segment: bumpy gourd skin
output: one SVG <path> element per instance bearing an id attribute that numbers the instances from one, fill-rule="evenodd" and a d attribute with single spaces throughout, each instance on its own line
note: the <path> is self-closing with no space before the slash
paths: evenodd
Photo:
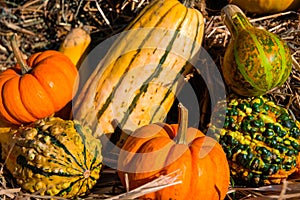
<path id="1" fill-rule="evenodd" d="M 226 103 L 220 103 L 217 110 L 226 109 L 226 117 L 223 125 L 221 115 L 212 120 L 212 127 L 219 141 L 227 155 L 231 171 L 231 175 L 236 184 L 245 185 L 256 186 L 273 184 L 277 184 L 294 172 L 298 170 L 297 164 L 299 163 L 300 137 L 299 122 L 293 120 L 286 109 L 278 106 L 273 102 L 264 97 L 253 97 L 251 98 L 232 98 Z"/>
<path id="2" fill-rule="evenodd" d="M 96 183 L 100 176 L 100 171 L 102 166 L 101 143 L 91 135 L 90 129 L 81 126 L 78 122 L 69 120 L 63 120 L 59 118 L 50 117 L 36 122 L 28 126 L 21 127 L 17 130 L 15 130 L 9 134 L 4 134 L 1 136 L 2 152 L 3 159 L 6 159 L 6 166 L 16 180 L 17 184 L 27 191 L 33 193 L 35 192 L 42 195 L 59 196 L 66 198 L 74 198 L 78 196 L 86 195 Z"/>

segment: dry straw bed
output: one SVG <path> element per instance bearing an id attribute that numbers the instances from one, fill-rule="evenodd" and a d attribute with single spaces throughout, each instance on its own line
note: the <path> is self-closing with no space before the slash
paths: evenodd
<path id="1" fill-rule="evenodd" d="M 16 62 L 9 41 L 12 34 L 17 32 L 20 37 L 20 49 L 27 56 L 35 52 L 50 49 L 57 49 L 69 30 L 73 27 L 85 25 L 90 30 L 92 41 L 90 48 L 111 36 L 122 31 L 125 27 L 139 12 L 151 0 L 116 0 L 112 1 L 106 0 L 62 0 L 58 1 L 46 0 L 25 0 L 21 1 L 3 0 L 0 3 L 0 70 L 4 70 L 9 67 L 13 66 Z M 294 61 L 292 74 L 286 83 L 281 87 L 276 89 L 269 93 L 278 104 L 287 108 L 293 115 L 296 119 L 300 120 L 300 36 L 299 12 L 293 11 L 265 16 L 249 16 L 253 24 L 277 34 L 287 42 L 291 50 Z M 170 185 L 179 183 L 176 177 L 169 176 L 161 177 L 157 180 L 149 185 L 143 187 L 124 196 L 126 189 L 122 187 L 114 169 L 104 168 L 101 178 L 91 194 L 84 199 L 132 199 L 145 192 L 153 191 Z M 208 52 L 218 67 L 222 61 L 225 49 L 231 36 L 222 21 L 218 10 L 211 10 L 206 7 L 202 0 L 198 1 L 195 6 L 203 12 L 206 18 L 205 31 L 203 46 Z M 282 185 L 270 186 L 258 188 L 229 188 L 227 199 L 300 199 L 300 184 L 297 179 L 285 180 Z M 29 194 L 21 190 L 15 185 L 10 175 L 6 173 L 4 165 L 1 166 L 0 186 L 0 199 L 43 199 L 52 197 L 42 197 L 37 194 Z"/>

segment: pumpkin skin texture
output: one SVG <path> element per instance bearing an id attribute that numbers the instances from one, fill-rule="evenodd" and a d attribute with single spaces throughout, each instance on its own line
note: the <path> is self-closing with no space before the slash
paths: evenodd
<path id="1" fill-rule="evenodd" d="M 32 193 L 37 192 L 42 195 L 58 196 L 70 199 L 88 194 L 99 178 L 102 165 L 101 142 L 93 137 L 89 128 L 83 126 L 76 121 L 68 120 L 64 120 L 55 117 L 51 117 L 35 121 L 35 122 L 29 125 L 14 129 L 8 134 L 2 134 L 0 139 L 2 150 L 2 158 L 6 160 L 5 165 L 15 179 L 18 185 L 26 191 Z"/>
<path id="2" fill-rule="evenodd" d="M 158 123 L 144 126 L 138 129 L 131 135 L 127 139 L 120 153 L 118 163 L 118 174 L 124 187 L 125 185 L 125 173 L 129 174 L 128 175 L 130 190 L 147 183 L 160 176 L 170 174 L 179 169 L 179 179 L 183 182 L 177 185 L 171 186 L 154 193 L 144 195 L 141 199 L 170 200 L 168 199 L 184 200 L 189 199 L 193 200 L 200 199 L 224 199 L 228 190 L 229 182 L 229 168 L 225 154 L 220 145 L 213 139 L 205 135 L 197 129 L 193 128 L 188 128 L 186 134 L 186 144 L 174 142 L 177 132 L 178 124 L 171 124 L 173 125 Z"/>
<path id="3" fill-rule="evenodd" d="M 148 4 L 126 29 L 124 33 L 117 38 L 103 61 L 94 71 L 75 100 L 73 112 L 74 118 L 91 127 L 95 132 L 96 136 L 113 133 L 115 128 L 112 124 L 115 119 L 118 123 L 118 127 L 128 133 L 146 124 L 158 122 L 164 120 L 175 98 L 175 94 L 182 83 L 182 78 L 191 71 L 192 67 L 188 62 L 200 51 L 203 36 L 204 26 L 204 22 L 202 14 L 196 9 L 188 8 L 176 0 L 155 0 Z M 116 139 L 118 146 L 122 146 L 124 141 L 126 140 L 127 134 L 123 134 Z"/>
<path id="4" fill-rule="evenodd" d="M 229 3 L 234 4 L 238 6 L 245 11 L 250 13 L 263 14 L 267 14 L 276 13 L 288 10 L 296 10 L 300 8 L 300 0 L 280 0 L 282 1 L 274 0 L 229 0 Z"/>
<path id="5" fill-rule="evenodd" d="M 226 50 L 222 66 L 222 71 L 226 84 L 236 93 L 243 96 L 258 96 L 266 93 L 274 88 L 282 85 L 288 78 L 292 69 L 292 59 L 289 48 L 283 40 L 278 36 L 265 30 L 256 28 L 252 26 L 242 11 L 236 5 L 229 5 L 223 8 L 225 23 L 231 33 L 232 37 Z"/>
<path id="6" fill-rule="evenodd" d="M 2 94 L 0 97 L 0 115 L 6 120 L 14 124 L 22 124 L 29 123 L 42 118 L 49 116 L 63 108 L 74 96 L 77 86 L 78 72 L 74 64 L 70 61 L 68 57 L 57 51 L 51 50 L 46 50 L 48 51 L 36 53 L 27 59 L 26 64 L 31 70 L 22 75 L 21 68 L 19 63 L 14 67 L 1 72 L 0 77 L 0 90 Z"/>

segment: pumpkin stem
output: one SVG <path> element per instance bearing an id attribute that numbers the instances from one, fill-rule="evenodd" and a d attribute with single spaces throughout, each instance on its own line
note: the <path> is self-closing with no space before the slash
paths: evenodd
<path id="1" fill-rule="evenodd" d="M 19 48 L 18 47 L 17 41 L 16 34 L 13 34 L 11 38 L 11 43 L 13 51 L 19 65 L 20 65 L 22 74 L 25 74 L 32 68 L 28 67 L 28 66 L 24 60 L 21 52 Z"/>
<path id="2" fill-rule="evenodd" d="M 176 143 L 179 144 L 186 144 L 186 135 L 188 127 L 188 112 L 187 108 L 186 108 L 180 103 L 178 104 L 179 114 L 179 120 L 178 124 L 179 124 L 178 128 L 177 135 Z"/>

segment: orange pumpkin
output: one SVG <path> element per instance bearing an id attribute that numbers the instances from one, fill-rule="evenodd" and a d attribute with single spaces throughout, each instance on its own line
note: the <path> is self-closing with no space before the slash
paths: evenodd
<path id="1" fill-rule="evenodd" d="M 204 135 L 202 132 L 194 128 L 187 128 L 187 121 L 185 115 L 181 115 L 179 124 L 173 124 L 157 123 L 144 126 L 138 129 L 129 136 L 121 150 L 118 161 L 118 174 L 123 185 L 125 185 L 125 172 L 128 176 L 130 190 L 142 185 L 160 176 L 172 173 L 178 171 L 179 178 L 183 183 L 171 186 L 153 193 L 144 195 L 142 199 L 170 200 L 168 199 L 185 200 L 208 199 L 212 200 L 217 199 L 224 199 L 228 190 L 230 176 L 228 163 L 224 152 L 219 144 L 214 139 Z"/>
<path id="2" fill-rule="evenodd" d="M 24 62 L 18 49 L 17 48 L 16 41 L 13 40 L 12 45 L 19 64 L 14 67 L 10 68 L 0 73 L 0 89 L 1 93 L 0 98 L 0 116 L 6 120 L 14 124 L 20 124 L 27 123 L 49 116 L 63 108 L 73 97 L 77 87 L 77 76 L 78 72 L 75 66 L 68 57 L 57 51 L 52 50 L 48 50 L 44 52 L 35 53 Z"/>

